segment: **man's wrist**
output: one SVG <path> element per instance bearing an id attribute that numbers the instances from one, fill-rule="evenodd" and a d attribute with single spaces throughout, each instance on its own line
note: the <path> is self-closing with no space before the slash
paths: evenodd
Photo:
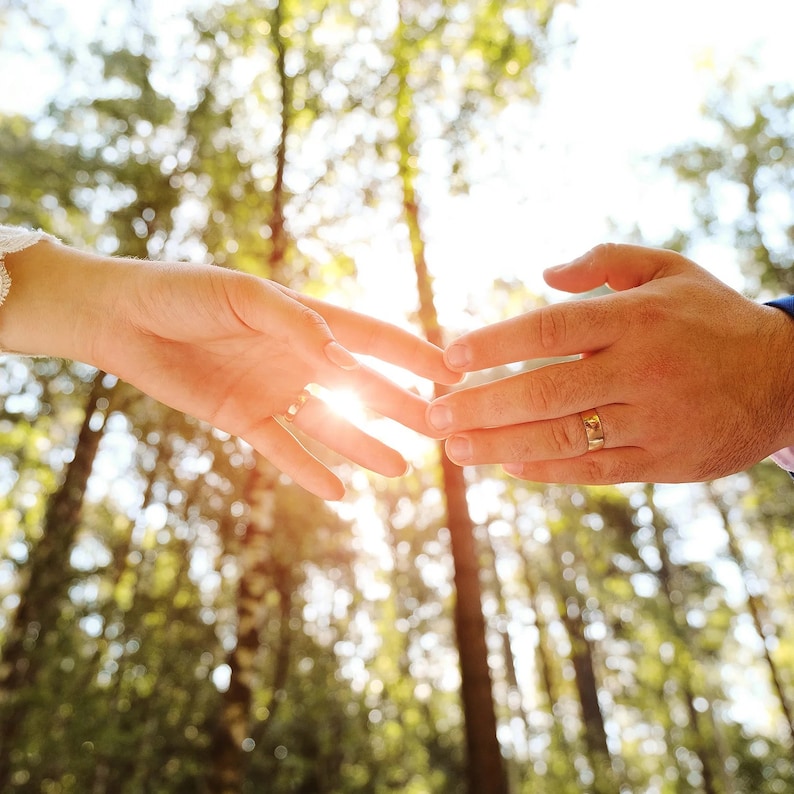
<path id="1" fill-rule="evenodd" d="M 782 448 L 770 456 L 773 461 L 783 468 L 790 472 L 794 472 L 794 446 L 788 446 Z M 766 305 L 776 308 L 789 315 L 788 322 L 794 324 L 794 296 L 786 296 L 767 302 Z M 794 359 L 794 349 L 789 347 L 789 353 L 788 360 Z M 794 422 L 794 416 L 790 416 L 789 422 Z M 791 370 L 794 367 L 783 368 Z"/>

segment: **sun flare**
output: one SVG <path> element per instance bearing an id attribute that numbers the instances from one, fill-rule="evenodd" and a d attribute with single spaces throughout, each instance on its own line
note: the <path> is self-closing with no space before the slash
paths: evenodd
<path id="1" fill-rule="evenodd" d="M 367 412 L 362 401 L 356 392 L 352 390 L 332 390 L 324 393 L 322 398 L 334 412 L 351 422 L 360 426 L 366 422 L 367 418 Z"/>

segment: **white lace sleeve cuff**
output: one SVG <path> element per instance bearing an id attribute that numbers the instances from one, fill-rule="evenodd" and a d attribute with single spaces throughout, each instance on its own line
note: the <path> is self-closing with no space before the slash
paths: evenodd
<path id="1" fill-rule="evenodd" d="M 0 305 L 1 307 L 11 288 L 11 279 L 4 265 L 4 258 L 6 254 L 20 251 L 33 245 L 43 239 L 56 239 L 41 230 L 34 231 L 23 227 L 0 225 Z"/>

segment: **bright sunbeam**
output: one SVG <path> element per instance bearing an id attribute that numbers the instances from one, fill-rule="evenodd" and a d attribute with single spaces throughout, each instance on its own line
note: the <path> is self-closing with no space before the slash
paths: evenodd
<path id="1" fill-rule="evenodd" d="M 434 447 L 436 442 L 390 418 L 382 416 L 369 410 L 356 392 L 351 389 L 323 391 L 321 398 L 332 411 L 360 429 L 401 453 L 406 460 L 414 466 L 421 466 Z"/>
<path id="2" fill-rule="evenodd" d="M 358 395 L 352 390 L 338 390 L 336 391 L 327 391 L 322 396 L 323 401 L 327 403 L 332 410 L 352 423 L 359 426 L 365 424 L 368 418 L 365 407 Z"/>

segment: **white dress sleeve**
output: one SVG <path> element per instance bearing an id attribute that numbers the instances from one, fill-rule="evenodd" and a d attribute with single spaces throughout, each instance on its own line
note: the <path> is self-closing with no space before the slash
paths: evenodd
<path id="1" fill-rule="evenodd" d="M 23 227 L 0 225 L 0 305 L 1 307 L 11 288 L 11 279 L 4 265 L 4 258 L 6 254 L 20 251 L 35 244 L 45 238 L 55 240 L 52 236 L 40 230 L 31 230 Z"/>

